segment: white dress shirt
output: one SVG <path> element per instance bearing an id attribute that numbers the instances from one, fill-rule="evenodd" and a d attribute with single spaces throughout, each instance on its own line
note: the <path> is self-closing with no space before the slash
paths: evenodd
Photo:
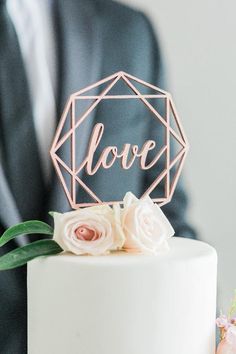
<path id="1" fill-rule="evenodd" d="M 56 112 L 55 101 L 56 77 L 56 60 L 55 45 L 53 33 L 53 26 L 51 18 L 51 13 L 50 2 L 45 0 L 7 0 L 7 9 L 14 25 L 18 38 L 24 62 L 30 91 L 34 122 L 38 145 L 45 177 L 47 181 L 51 173 L 51 165 L 49 151 L 55 128 L 55 116 Z"/>

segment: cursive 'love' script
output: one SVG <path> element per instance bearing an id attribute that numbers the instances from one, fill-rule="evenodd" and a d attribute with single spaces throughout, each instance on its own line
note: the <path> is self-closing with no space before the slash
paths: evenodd
<path id="1" fill-rule="evenodd" d="M 121 165 L 123 169 L 130 169 L 134 162 L 136 158 L 139 158 L 140 168 L 144 170 L 149 169 L 155 165 L 160 156 L 160 153 L 155 156 L 151 162 L 147 163 L 148 152 L 155 148 L 156 144 L 154 140 L 148 140 L 145 142 L 140 150 L 139 149 L 138 145 L 132 145 L 128 143 L 124 144 L 120 152 L 116 146 L 108 146 L 104 148 L 97 162 L 94 167 L 94 156 L 97 149 L 101 141 L 104 131 L 104 125 L 101 123 L 97 123 L 94 127 L 89 141 L 89 145 L 87 155 L 80 166 L 79 171 L 84 168 L 89 175 L 93 175 L 97 172 L 100 167 L 107 169 L 111 168 L 114 163 L 115 163 L 116 159 L 120 159 Z M 131 155 L 131 157 L 128 156 Z"/>

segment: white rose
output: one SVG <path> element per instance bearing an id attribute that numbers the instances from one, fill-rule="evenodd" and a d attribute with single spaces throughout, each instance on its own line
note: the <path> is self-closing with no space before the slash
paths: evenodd
<path id="1" fill-rule="evenodd" d="M 55 226 L 53 239 L 61 246 L 63 250 L 71 252 L 77 255 L 87 254 L 94 255 L 100 255 L 105 254 L 112 250 L 116 250 L 122 248 L 124 241 L 124 235 L 121 227 L 120 218 L 120 209 L 117 204 L 113 209 L 106 205 L 101 205 L 82 209 L 80 209 L 62 214 L 58 213 L 53 213 Z"/>
<path id="2" fill-rule="evenodd" d="M 124 208 L 122 214 L 122 226 L 126 238 L 124 246 L 123 246 L 126 251 L 133 252 L 138 252 L 155 254 L 159 251 L 169 249 L 167 241 L 170 237 L 174 235 L 174 230 L 166 217 L 158 205 L 153 203 L 149 197 L 141 200 L 137 199 L 130 191 L 124 196 Z"/>

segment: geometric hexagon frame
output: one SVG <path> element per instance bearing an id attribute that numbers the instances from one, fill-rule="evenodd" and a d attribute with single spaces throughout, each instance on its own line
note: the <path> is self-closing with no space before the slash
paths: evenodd
<path id="1" fill-rule="evenodd" d="M 165 128 L 165 142 L 163 147 L 159 153 L 158 159 L 165 153 L 165 165 L 163 170 L 159 173 L 151 184 L 143 193 L 141 197 L 142 198 L 151 193 L 165 178 L 164 189 L 164 196 L 157 198 L 153 198 L 153 201 L 157 203 L 161 206 L 169 202 L 173 196 L 176 185 L 180 176 L 189 146 L 188 142 L 179 118 L 171 96 L 169 93 L 157 87 L 127 73 L 120 71 L 93 84 L 71 95 L 66 105 L 58 126 L 56 132 L 50 152 L 53 163 L 65 193 L 72 209 L 100 204 L 106 204 L 123 203 L 118 200 L 108 201 L 102 201 L 82 180 L 78 175 L 80 169 L 76 166 L 75 151 L 75 131 L 80 128 L 80 125 L 99 104 L 102 100 L 117 99 L 139 99 L 150 111 L 155 119 L 159 120 Z M 109 95 L 109 91 L 114 87 L 119 80 L 123 80 L 133 93 L 132 95 Z M 64 161 L 57 152 L 60 148 L 69 138 L 71 145 L 71 155 L 69 164 Z M 76 184 L 78 184 L 83 188 L 95 202 L 81 203 L 77 201 Z M 89 107 L 80 117 L 76 117 L 75 111 L 75 106 L 79 100 L 94 100 Z M 165 117 L 161 116 L 155 107 L 148 100 L 149 98 L 165 100 Z M 170 156 L 170 137 L 174 138 L 181 148 L 172 160 Z M 134 83 L 142 85 L 154 90 L 155 94 L 143 95 Z M 108 84 L 99 95 L 85 95 L 87 92 L 104 84 Z M 70 115 L 70 129 L 62 136 L 61 136 L 68 114 Z M 66 181 L 61 170 L 63 169 L 69 174 L 71 179 L 70 186 Z M 170 173 L 175 165 L 175 173 L 171 180 Z M 171 126 L 170 115 L 175 122 L 174 127 Z"/>

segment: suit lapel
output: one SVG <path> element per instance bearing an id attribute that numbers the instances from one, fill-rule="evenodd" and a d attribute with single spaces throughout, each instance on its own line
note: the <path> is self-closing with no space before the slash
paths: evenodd
<path id="1" fill-rule="evenodd" d="M 55 33 L 58 46 L 57 52 L 58 68 L 58 92 L 57 97 L 58 117 L 60 117 L 67 99 L 71 94 L 92 83 L 100 79 L 100 74 L 102 58 L 101 47 L 101 26 L 96 15 L 93 2 L 88 0 L 68 1 L 58 0 L 54 2 L 55 26 Z M 10 190 L 0 160 L 0 222 L 7 228 L 21 221 L 21 218 Z M 49 199 L 48 210 L 66 211 L 70 208 L 58 179 L 54 172 L 52 180 L 52 186 L 49 195 Z M 84 156 L 93 121 L 95 110 L 83 127 L 82 135 L 84 139 L 83 143 L 78 146 L 76 152 L 79 160 Z M 62 146 L 62 156 L 69 156 L 68 145 Z M 27 239 L 23 236 L 16 241 L 19 245 L 25 244 Z M 96 95 L 96 88 L 92 94 Z"/>
<path id="2" fill-rule="evenodd" d="M 58 117 L 60 118 L 65 104 L 70 95 L 100 79 L 100 74 L 102 57 L 101 52 L 101 28 L 98 17 L 96 15 L 94 3 L 88 0 L 69 1 L 57 0 L 55 3 L 55 30 L 57 38 L 58 50 L 58 94 L 57 98 L 58 102 Z M 49 204 L 49 209 L 66 212 L 70 207 L 58 179 L 54 174 L 52 182 L 51 193 Z M 80 128 L 80 135 L 83 139 L 82 143 L 76 145 L 76 157 L 79 162 L 83 158 L 92 126 L 95 112 L 95 110 Z M 68 140 L 67 144 L 62 145 L 60 152 L 60 156 L 66 162 L 70 155 L 70 144 Z M 68 186 L 70 185 L 70 176 L 67 174 L 64 176 Z M 69 124 L 65 127 L 64 132 L 69 129 Z M 97 90 L 95 88 L 92 94 L 96 94 Z"/>
<path id="3" fill-rule="evenodd" d="M 16 206 L 15 201 L 12 195 L 7 182 L 2 166 L 0 161 L 0 201 L 1 199 L 0 206 L 0 220 L 4 227 L 7 228 L 21 221 L 21 216 L 20 218 L 19 212 Z M 23 246 L 26 242 L 27 240 L 25 235 L 22 236 L 16 240 L 16 242 L 19 246 Z"/>

